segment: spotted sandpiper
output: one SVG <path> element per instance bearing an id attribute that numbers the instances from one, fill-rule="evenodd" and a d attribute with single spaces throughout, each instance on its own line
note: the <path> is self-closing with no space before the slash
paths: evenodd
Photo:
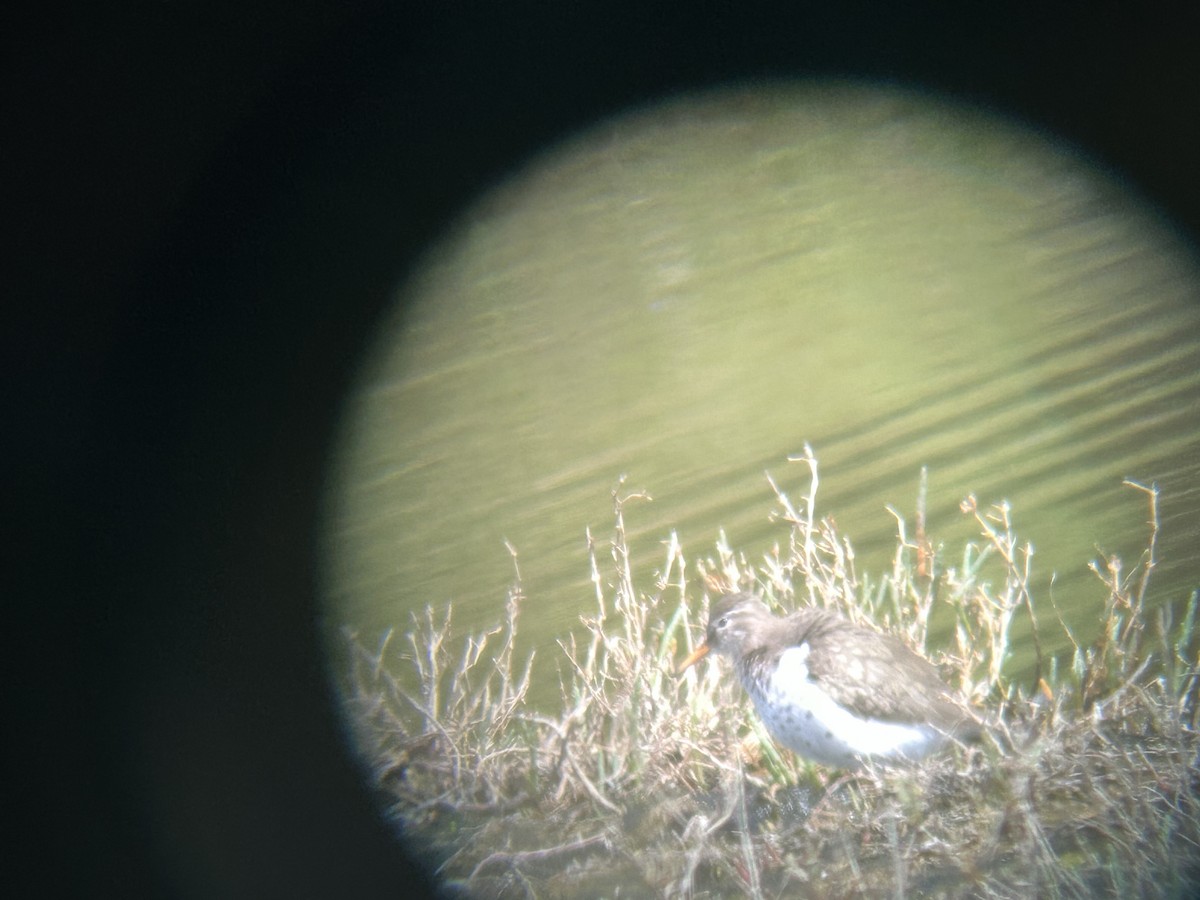
<path id="1" fill-rule="evenodd" d="M 895 637 L 850 622 L 829 611 L 809 607 L 782 618 L 774 615 L 751 593 L 741 592 L 720 596 L 710 611 L 705 642 L 679 666 L 680 673 L 712 651 L 730 657 L 766 728 L 778 742 L 809 759 L 840 768 L 855 768 L 866 760 L 886 762 L 920 759 L 952 740 L 978 737 L 981 725 L 940 678 L 935 667 Z"/>

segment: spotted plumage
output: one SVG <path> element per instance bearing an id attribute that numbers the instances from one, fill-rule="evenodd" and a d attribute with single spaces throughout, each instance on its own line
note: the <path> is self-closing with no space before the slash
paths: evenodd
<path id="1" fill-rule="evenodd" d="M 852 623 L 824 609 L 804 609 L 782 618 L 775 616 L 750 593 L 733 593 L 719 598 L 711 609 L 705 642 L 682 666 L 690 666 L 711 650 L 729 657 L 769 732 L 778 742 L 805 757 L 832 766 L 853 768 L 865 760 L 891 761 L 922 758 L 953 738 L 968 739 L 980 733 L 979 723 L 938 676 L 935 667 L 896 638 Z"/>

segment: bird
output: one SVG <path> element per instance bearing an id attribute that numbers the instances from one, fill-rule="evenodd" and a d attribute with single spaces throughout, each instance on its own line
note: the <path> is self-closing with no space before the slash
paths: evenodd
<path id="1" fill-rule="evenodd" d="M 767 730 L 777 742 L 805 758 L 828 766 L 853 770 L 868 762 L 893 763 L 920 760 L 953 741 L 975 740 L 983 733 L 980 721 L 940 677 L 935 666 L 896 637 L 850 621 L 824 608 L 805 608 L 779 618 L 753 593 L 738 592 L 721 595 L 711 608 L 704 642 L 677 668 L 679 674 L 713 651 L 730 659 Z"/>

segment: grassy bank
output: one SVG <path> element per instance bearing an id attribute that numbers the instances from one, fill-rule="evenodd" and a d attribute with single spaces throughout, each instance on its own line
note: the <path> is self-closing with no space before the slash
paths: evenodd
<path id="1" fill-rule="evenodd" d="M 406 630 L 370 644 L 349 633 L 354 663 L 344 690 L 348 717 L 385 809 L 411 846 L 418 847 L 450 891 L 481 897 L 721 896 L 842 896 L 1055 897 L 1127 892 L 1141 896 L 1190 896 L 1200 885 L 1200 801 L 1198 786 L 1196 595 L 1180 605 L 1153 602 L 1151 591 L 1158 527 L 1156 488 L 1129 484 L 1144 495 L 1150 523 L 1144 556 L 1127 567 L 1114 558 L 1094 563 L 1101 637 L 1084 646 L 1032 586 L 1032 548 L 1018 540 L 1009 507 L 964 500 L 962 510 L 979 526 L 979 540 L 951 551 L 926 532 L 920 498 L 914 522 L 896 514 L 897 542 L 891 570 L 873 576 L 858 573 L 852 544 L 817 511 L 818 463 L 809 452 L 794 462 L 808 489 L 796 500 L 774 484 L 780 543 L 754 563 L 721 542 L 710 557 L 692 561 L 671 534 L 658 572 L 632 572 L 624 516 L 641 495 L 615 490 L 612 539 L 589 539 L 595 605 L 553 659 L 520 659 L 515 648 L 520 621 L 538 603 L 514 583 L 502 622 L 489 631 L 456 637 L 449 611 L 422 610 Z M 869 768 L 848 779 L 774 748 L 725 665 L 700 665 L 677 678 L 672 667 L 701 638 L 708 598 L 733 588 L 754 589 L 785 609 L 817 604 L 897 633 L 940 665 L 947 680 L 981 709 L 994 728 L 983 744 L 956 748 L 915 768 Z M 559 681 L 561 700 L 554 711 L 534 711 L 525 699 L 533 675 Z M 1013 677 L 1011 635 L 1023 618 L 1035 661 Z M 1065 630 L 1074 652 L 1051 658 L 1040 650 L 1049 628 Z M 926 647 L 931 620 L 953 619 L 951 646 Z"/>

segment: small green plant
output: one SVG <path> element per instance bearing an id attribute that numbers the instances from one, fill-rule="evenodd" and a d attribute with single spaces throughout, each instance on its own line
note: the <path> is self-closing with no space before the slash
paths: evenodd
<path id="1" fill-rule="evenodd" d="M 673 533 L 660 569 L 643 588 L 631 565 L 625 514 L 645 493 L 613 491 L 614 531 L 606 542 L 587 534 L 595 607 L 558 645 L 559 708 L 537 711 L 527 700 L 535 660 L 516 660 L 517 625 L 528 604 L 518 572 L 499 627 L 454 639 L 450 612 L 415 612 L 401 649 L 391 632 L 372 650 L 351 633 L 352 666 L 344 694 L 348 718 L 388 815 L 435 860 L 438 877 L 473 894 L 496 896 L 821 896 L 859 893 L 949 897 L 1084 896 L 1121 891 L 1144 896 L 1185 896 L 1200 884 L 1197 595 L 1178 608 L 1148 599 L 1158 533 L 1157 488 L 1129 483 L 1148 497 L 1151 527 L 1143 559 L 1128 573 L 1115 558 L 1093 565 L 1106 598 L 1099 639 L 1086 647 L 1055 617 L 1074 648 L 1069 661 L 1042 656 L 1030 545 L 1019 541 L 1007 503 L 962 502 L 980 535 L 953 557 L 926 533 L 923 472 L 914 524 L 893 510 L 898 539 L 891 569 L 874 578 L 857 573 L 853 545 L 817 510 L 818 464 L 809 448 L 795 462 L 807 469 L 807 490 L 798 504 L 772 479 L 783 538 L 755 566 L 720 538 L 714 555 L 690 565 Z M 750 587 L 784 608 L 815 604 L 892 631 L 932 658 L 992 723 L 991 739 L 909 768 L 874 768 L 840 779 L 773 746 L 722 666 L 699 666 L 678 677 L 673 667 L 701 637 L 709 594 Z M 1034 673 L 1011 676 L 1010 633 L 1025 616 L 1035 647 Z M 953 617 L 953 648 L 928 648 L 930 622 L 939 615 Z"/>

